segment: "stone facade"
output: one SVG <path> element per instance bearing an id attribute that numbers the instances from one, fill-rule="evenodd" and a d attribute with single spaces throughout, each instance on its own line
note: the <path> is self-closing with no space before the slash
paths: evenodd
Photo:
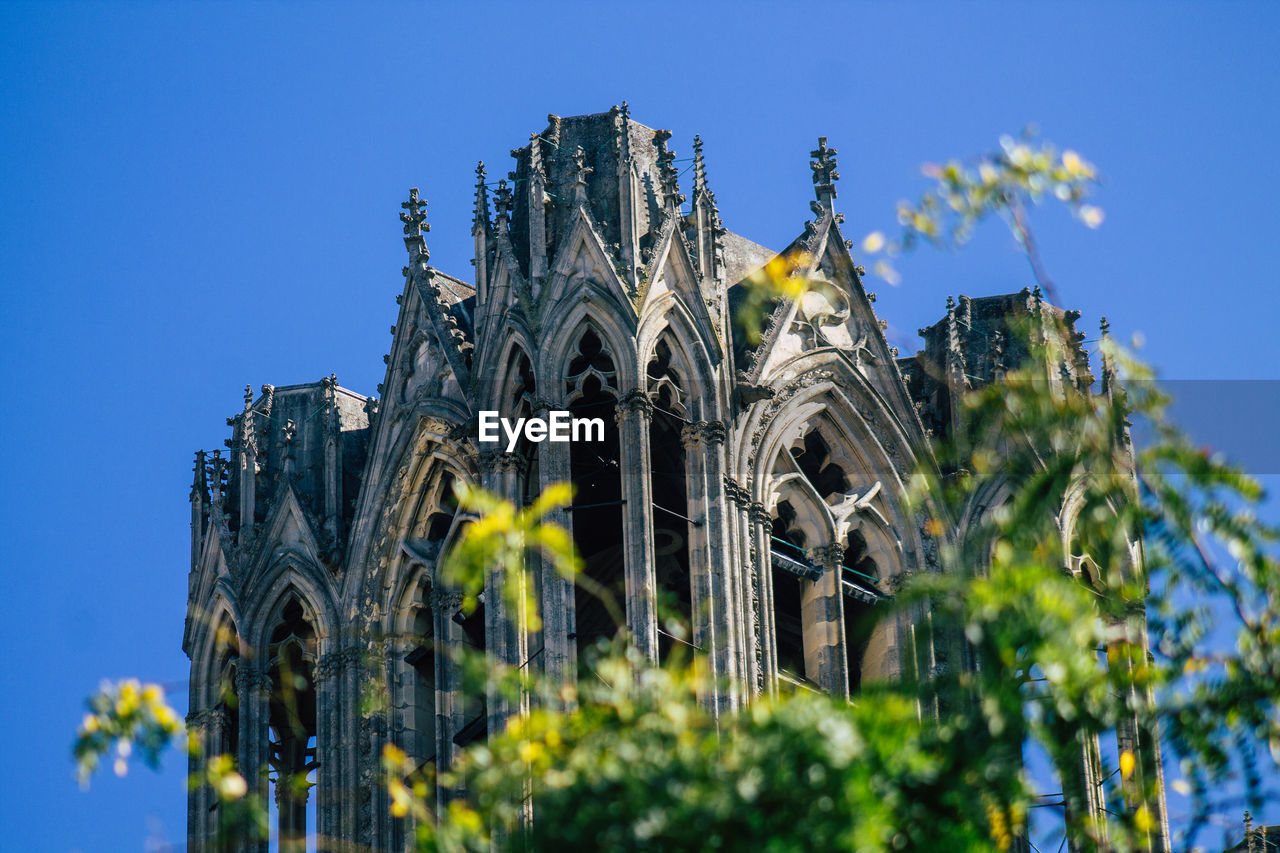
<path id="1" fill-rule="evenodd" d="M 377 775 L 382 744 L 395 743 L 420 762 L 448 766 L 459 747 L 500 727 L 512 711 L 499 697 L 466 695 L 444 649 L 461 643 L 567 683 L 577 677 L 581 650 L 618 629 L 605 610 L 546 566 L 534 573 L 542 627 L 536 634 L 504 606 L 501 572 L 489 575 L 483 607 L 464 619 L 458 594 L 440 583 L 436 564 L 468 520 L 453 506 L 452 482 L 471 481 L 519 502 L 558 480 L 577 484 L 576 504 L 553 519 L 572 531 L 590 577 L 618 593 L 633 642 L 654 662 L 688 642 L 724 681 L 707 702 L 724 714 L 781 689 L 811 687 L 844 696 L 866 679 L 889 677 L 920 660 L 946 665 L 942 651 L 916 647 L 909 612 L 870 624 L 868 617 L 908 573 L 937 567 L 937 545 L 900 499 L 913 468 L 931 458 L 930 437 L 953 429 L 955 390 L 997 379 L 1020 354 L 1004 351 L 1008 319 L 1056 312 L 1072 329 L 1076 316 L 1048 306 L 1033 292 L 948 303 L 944 318 L 924 331 L 925 351 L 905 358 L 889 346 L 836 213 L 836 153 L 823 139 L 812 153 L 813 218 L 781 256 L 797 259 L 813 286 L 801 300 L 761 299 L 746 281 L 778 254 L 724 229 L 696 137 L 690 162 L 676 160 L 667 133 L 632 121 L 625 106 L 597 115 L 549 119 L 548 127 L 514 152 L 515 170 L 494 185 L 476 168 L 474 285 L 429 267 L 424 203 L 413 190 L 401 216 L 408 258 L 386 375 L 375 400 L 340 387 L 336 379 L 247 393 L 225 451 L 197 452 L 192 492 L 190 593 L 184 647 L 192 662 L 189 723 L 212 753 L 234 753 L 243 768 L 272 767 L 271 777 L 313 777 L 310 792 L 249 773 L 251 787 L 276 799 L 284 850 L 314 822 L 322 850 L 401 850 L 409 829 L 391 815 Z M 509 454 L 476 442 L 479 410 L 529 416 L 552 408 L 606 417 L 604 444 L 523 443 Z M 190 794 L 189 850 L 211 850 L 217 807 L 208 791 Z M 1064 382 L 1090 383 L 1080 335 L 1072 335 L 1050 373 Z M 691 170 L 688 200 L 677 178 Z"/>

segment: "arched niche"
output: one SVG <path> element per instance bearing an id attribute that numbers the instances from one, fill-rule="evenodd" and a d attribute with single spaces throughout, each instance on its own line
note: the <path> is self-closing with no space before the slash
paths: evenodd
<path id="1" fill-rule="evenodd" d="M 684 429 L 690 421 L 690 369 L 683 353 L 669 333 L 664 332 L 656 343 L 646 369 L 647 394 L 652 406 L 649 422 L 650 476 L 655 573 L 658 590 L 658 653 L 660 661 L 666 661 L 677 648 L 691 649 L 693 636 L 692 581 L 690 574 L 690 533 L 686 450 L 683 437 Z"/>
<path id="2" fill-rule="evenodd" d="M 318 658 L 318 640 L 314 618 L 296 590 L 288 590 L 282 597 L 271 621 L 266 650 L 266 670 L 270 684 L 267 713 L 269 777 L 274 786 L 273 797 L 277 821 L 277 835 L 281 853 L 305 853 L 308 827 L 308 808 L 317 768 L 318 733 L 316 673 Z"/>
<path id="3" fill-rule="evenodd" d="M 603 637 L 611 637 L 621 627 L 613 617 L 624 601 L 624 555 L 622 528 L 622 485 L 620 468 L 621 450 L 615 412 L 620 393 L 618 364 L 615 353 L 597 327 L 586 322 L 574 333 L 572 346 L 559 381 L 569 410 L 574 418 L 598 418 L 604 423 L 603 442 L 572 442 L 569 449 L 571 478 L 575 488 L 572 512 L 572 533 L 583 564 L 581 581 L 575 596 L 576 637 L 579 654 Z"/>

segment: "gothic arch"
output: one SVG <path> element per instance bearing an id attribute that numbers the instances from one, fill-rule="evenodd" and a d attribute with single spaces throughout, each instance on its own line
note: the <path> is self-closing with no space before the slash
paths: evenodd
<path id="1" fill-rule="evenodd" d="M 703 401 L 704 411 L 698 412 L 698 420 L 715 420 L 721 415 L 721 403 L 717 394 L 716 367 L 719 361 L 716 356 L 716 343 L 707 340 L 700 333 L 688 306 L 678 293 L 671 292 L 645 307 L 645 313 L 636 332 L 636 349 L 640 354 L 639 364 L 641 375 L 652 360 L 659 342 L 666 339 L 685 369 L 691 388 Z"/>
<path id="2" fill-rule="evenodd" d="M 250 635 L 246 639 L 255 653 L 264 654 L 270 642 L 270 636 L 279 613 L 292 595 L 299 600 L 315 632 L 318 645 L 323 648 L 336 634 L 335 627 L 338 623 L 335 604 L 323 585 L 317 584 L 314 576 L 322 572 L 316 565 L 297 560 L 295 555 L 280 555 L 261 577 L 259 586 L 253 591 L 252 598 L 260 603 L 248 613 L 248 624 L 252 626 Z"/>
<path id="3" fill-rule="evenodd" d="M 617 376 L 615 387 L 620 394 L 632 388 L 639 374 L 631 328 L 615 314 L 592 303 L 577 300 L 560 317 L 544 319 L 543 329 L 573 329 L 570 334 L 549 338 L 548 345 L 540 349 L 535 369 L 537 382 L 543 396 L 552 402 L 565 399 L 564 384 L 568 367 L 585 332 L 589 330 L 598 337 L 611 356 Z"/>
<path id="4" fill-rule="evenodd" d="M 445 459 L 433 458 L 426 461 L 416 482 L 413 498 L 402 503 L 402 512 L 392 529 L 401 534 L 388 538 L 388 550 L 383 556 L 386 566 L 385 596 L 379 596 L 386 631 L 398 630 L 399 609 L 416 580 L 425 570 L 427 579 L 434 584 L 434 570 L 440 559 L 449 549 L 462 529 L 463 520 L 452 495 L 452 483 L 464 482 L 462 473 Z"/>
<path id="5" fill-rule="evenodd" d="M 469 418 L 455 410 L 442 411 L 434 407 L 435 415 L 421 414 L 413 420 L 413 427 L 402 429 L 379 480 L 375 509 L 366 509 L 373 521 L 363 548 L 350 552 L 348 564 L 352 568 L 345 582 L 343 603 L 345 612 L 356 614 L 371 601 L 386 606 L 386 586 L 395 583 L 387 579 L 397 562 L 402 539 L 411 532 L 425 491 L 434 487 L 441 471 L 447 471 L 458 482 L 476 482 L 475 460 L 469 445 L 445 441 L 447 436 Z M 450 414 L 447 419 L 438 415 Z"/>
<path id="6" fill-rule="evenodd" d="M 192 672 L 199 682 L 200 690 L 191 703 L 201 709 L 213 707 L 218 697 L 215 686 L 219 675 L 218 669 L 224 646 L 224 630 L 228 625 L 238 652 L 243 642 L 238 627 L 241 623 L 231 602 L 221 595 L 217 595 L 197 638 L 196 653 L 193 657 Z"/>
<path id="7" fill-rule="evenodd" d="M 530 378 L 534 380 L 534 385 L 538 384 L 533 374 L 534 354 L 536 350 L 527 336 L 511 322 L 503 327 L 507 337 L 498 353 L 497 359 L 486 364 L 484 369 L 492 372 L 492 379 L 482 380 L 485 397 L 481 408 L 488 410 L 495 410 L 505 415 L 511 415 L 509 394 L 513 387 L 513 380 L 518 379 L 518 359 L 523 359 L 529 366 Z"/>
<path id="8" fill-rule="evenodd" d="M 551 308 L 544 313 L 540 326 L 545 329 L 567 328 L 573 325 L 565 321 L 572 313 L 574 304 L 585 299 L 605 306 L 604 311 L 613 313 L 626 325 L 634 329 L 635 311 L 625 285 L 619 277 L 589 213 L 580 206 L 575 212 L 550 264 L 550 274 L 540 296 L 541 302 Z"/>

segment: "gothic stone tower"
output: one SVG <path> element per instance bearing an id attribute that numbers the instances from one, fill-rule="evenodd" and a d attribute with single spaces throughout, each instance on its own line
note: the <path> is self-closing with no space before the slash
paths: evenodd
<path id="1" fill-rule="evenodd" d="M 452 483 L 467 480 L 521 503 L 558 480 L 576 483 L 575 504 L 554 519 L 572 532 L 589 576 L 618 594 L 634 644 L 654 662 L 689 642 L 727 685 L 707 700 L 723 714 L 790 683 L 845 696 L 867 679 L 893 676 L 912 660 L 942 657 L 915 647 L 908 614 L 868 622 L 905 573 L 936 566 L 936 544 L 901 502 L 908 475 L 931 454 L 929 435 L 952 429 L 954 391 L 997 378 L 1010 358 L 1002 344 L 1009 319 L 1054 313 L 1072 328 L 1077 315 L 1048 306 L 1033 293 L 949 302 L 944 319 L 924 331 L 925 351 L 903 359 L 889 346 L 835 213 L 836 152 L 822 139 L 812 155 L 813 217 L 783 254 L 801 258 L 813 286 L 802 299 L 767 302 L 752 336 L 741 320 L 754 305 L 744 280 L 779 254 L 723 228 L 698 139 L 693 142 L 691 198 L 682 195 L 668 133 L 635 123 L 624 105 L 604 114 L 559 118 L 513 153 L 516 169 L 493 187 L 479 166 L 474 209 L 474 285 L 428 266 L 424 203 L 413 190 L 401 216 L 408 262 L 380 401 L 343 389 L 335 379 L 247 393 L 226 452 L 197 453 L 192 498 L 192 557 L 184 648 L 192 661 L 189 724 L 212 754 L 233 753 L 258 793 L 274 796 L 281 850 L 305 849 L 304 833 L 317 833 L 321 850 L 404 850 L 409 829 L 391 816 L 377 772 L 382 744 L 393 742 L 421 763 L 447 767 L 460 747 L 501 727 L 511 711 L 498 696 L 465 695 L 445 649 L 461 643 L 565 681 L 577 678 L 580 651 L 618 628 L 597 602 L 544 566 L 535 580 L 542 627 L 536 634 L 504 607 L 500 572 L 490 574 L 482 607 L 464 619 L 457 594 L 440 583 L 436 565 L 468 521 L 453 505 Z M 511 453 L 477 442 L 478 411 L 530 416 L 553 408 L 606 420 L 603 443 L 524 443 Z M 217 806 L 207 790 L 190 794 L 189 850 L 212 850 Z M 1079 335 L 1073 333 L 1051 375 L 1086 385 L 1091 379 Z M 690 628 L 677 638 L 658 617 L 660 605 Z M 361 701 L 371 688 L 387 699 L 371 709 Z M 309 777 L 315 787 L 279 783 Z"/>

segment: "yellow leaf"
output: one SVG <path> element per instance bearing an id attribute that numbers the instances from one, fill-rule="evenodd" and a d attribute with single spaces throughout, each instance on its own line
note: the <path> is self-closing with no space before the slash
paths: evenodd
<path id="1" fill-rule="evenodd" d="M 865 253 L 872 254 L 879 252 L 884 248 L 886 241 L 883 232 L 877 230 L 872 232 L 865 237 L 862 243 L 862 249 Z"/>
<path id="2" fill-rule="evenodd" d="M 1128 750 L 1124 750 L 1120 755 L 1119 764 L 1121 775 L 1126 781 L 1132 775 L 1136 766 L 1136 760 L 1132 751 Z"/>
<path id="3" fill-rule="evenodd" d="M 217 781 L 217 790 L 223 800 L 234 800 L 243 797 L 247 792 L 247 782 L 239 773 L 232 771 Z"/>

